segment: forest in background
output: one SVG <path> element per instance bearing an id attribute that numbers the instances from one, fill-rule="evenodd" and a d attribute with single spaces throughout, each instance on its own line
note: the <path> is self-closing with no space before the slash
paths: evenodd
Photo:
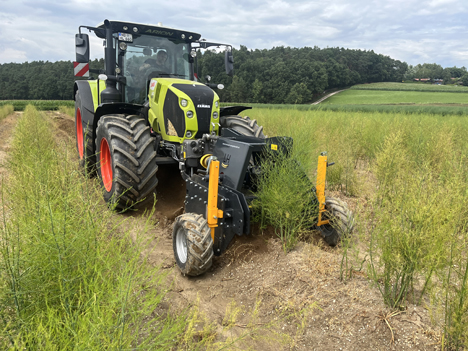
<path id="1" fill-rule="evenodd" d="M 450 78 L 467 76 L 465 67 L 444 68 L 436 64 L 427 64 L 411 66 L 404 62 L 371 51 L 339 48 L 330 48 L 306 47 L 302 48 L 280 47 L 251 50 L 242 45 L 239 49 L 233 49 L 234 61 L 234 77 L 229 77 L 224 72 L 224 53 L 207 50 L 203 53 L 198 52 L 196 70 L 202 82 L 206 75 L 210 75 L 213 83 L 223 83 L 226 89 L 217 91 L 222 101 L 237 102 L 288 104 L 299 104 L 312 101 L 314 95 L 321 94 L 326 90 L 342 88 L 356 84 L 382 82 L 397 82 L 418 77 L 435 79 L 440 78 L 450 83 Z M 55 62 L 33 61 L 34 62 L 0 64 L 0 100 L 69 100 L 73 99 L 73 83 L 76 79 L 73 74 L 73 61 L 59 61 Z M 90 68 L 95 69 L 103 68 L 105 62 L 101 59 L 90 62 Z"/>

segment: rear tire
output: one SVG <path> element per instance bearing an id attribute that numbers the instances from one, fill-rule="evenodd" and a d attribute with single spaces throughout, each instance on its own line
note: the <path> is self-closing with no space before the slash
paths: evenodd
<path id="1" fill-rule="evenodd" d="M 323 215 L 323 219 L 329 219 L 331 223 L 319 226 L 318 228 L 324 240 L 331 246 L 336 246 L 341 239 L 347 235 L 350 235 L 354 228 L 354 218 L 352 213 L 344 202 L 336 198 L 330 197 L 326 197 L 325 207 L 326 211 Z"/>
<path id="2" fill-rule="evenodd" d="M 213 256 L 213 241 L 211 235 L 211 231 L 206 221 L 202 215 L 191 213 L 186 213 L 176 218 L 173 229 L 173 249 L 176 262 L 179 268 L 184 275 L 195 276 L 201 275 L 211 267 Z"/>
<path id="3" fill-rule="evenodd" d="M 98 122 L 96 134 L 96 146 L 98 158 L 97 168 L 103 189 L 105 202 L 114 205 L 120 210 L 124 211 L 131 207 L 140 207 L 154 201 L 154 196 L 158 182 L 156 175 L 158 168 L 156 161 L 156 154 L 154 146 L 154 140 L 150 134 L 150 128 L 144 119 L 136 115 L 105 115 Z"/>
<path id="4" fill-rule="evenodd" d="M 221 128 L 229 128 L 233 129 L 243 135 L 248 136 L 253 136 L 258 138 L 265 139 L 266 137 L 263 132 L 263 126 L 258 126 L 256 119 L 252 120 L 248 117 L 243 117 L 236 115 L 231 115 L 229 116 L 224 116 L 220 118 L 220 122 Z"/>
<path id="5" fill-rule="evenodd" d="M 80 159 L 79 163 L 80 165 L 88 176 L 94 176 L 96 173 L 96 156 L 93 151 L 92 138 L 92 126 L 86 125 L 83 124 L 82 115 L 82 108 L 81 97 L 78 90 L 75 96 L 75 134 L 77 142 L 77 146 L 78 154 Z"/>

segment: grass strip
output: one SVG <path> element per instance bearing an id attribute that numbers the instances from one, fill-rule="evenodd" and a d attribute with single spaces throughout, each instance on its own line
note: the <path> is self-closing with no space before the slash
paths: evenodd
<path id="1" fill-rule="evenodd" d="M 8 178 L 2 180 L 1 190 L 0 263 L 0 349 L 88 350 L 99 349 L 135 349 L 168 350 L 176 346 L 187 325 L 187 314 L 172 315 L 159 307 L 165 292 L 161 287 L 166 276 L 157 268 L 151 268 L 140 256 L 144 242 L 131 243 L 128 232 L 122 230 L 100 199 L 99 189 L 93 187 L 94 182 L 85 182 L 66 146 L 56 144 L 50 122 L 31 105 L 25 111 L 16 128 L 12 145 Z"/>
<path id="2" fill-rule="evenodd" d="M 51 110 L 59 110 L 61 106 L 74 107 L 74 100 L 2 100 L 0 102 L 0 106 L 8 105 L 12 105 L 15 111 L 25 111 L 26 106 L 30 105 L 34 106 L 38 110 L 42 111 Z"/>
<path id="3" fill-rule="evenodd" d="M 391 105 L 347 104 L 326 104 L 310 105 L 272 104 L 240 103 L 229 103 L 221 103 L 221 107 L 232 106 L 248 106 L 254 109 L 285 110 L 310 111 L 354 112 L 373 113 L 402 114 L 436 115 L 447 116 L 463 116 L 468 115 L 468 107 L 458 106 L 445 106 L 423 105 Z"/>
<path id="4" fill-rule="evenodd" d="M 0 107 L 0 121 L 7 117 L 9 115 L 13 113 L 14 111 L 14 109 L 12 105 L 4 105 Z"/>
<path id="5" fill-rule="evenodd" d="M 349 89 L 358 90 L 371 90 L 394 91 L 406 91 L 429 92 L 443 92 L 464 93 L 468 93 L 468 87 L 456 85 L 436 85 L 428 83 L 407 83 L 385 82 L 380 83 L 362 84 L 353 86 Z"/>

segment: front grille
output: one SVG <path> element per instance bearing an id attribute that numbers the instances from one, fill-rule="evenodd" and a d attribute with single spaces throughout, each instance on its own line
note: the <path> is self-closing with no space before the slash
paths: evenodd
<path id="1" fill-rule="evenodd" d="M 179 99 L 175 93 L 168 89 L 167 93 L 165 98 L 163 111 L 166 134 L 171 135 L 171 130 L 170 123 L 173 126 L 177 134 L 177 136 L 182 137 L 185 135 L 185 118 L 184 111 L 180 108 L 179 103 Z"/>
<path id="2" fill-rule="evenodd" d="M 212 106 L 214 98 L 214 92 L 208 87 L 203 85 L 179 84 L 174 84 L 173 87 L 183 92 L 189 96 L 193 103 L 196 109 L 197 118 L 198 124 L 198 131 L 196 134 L 196 138 L 200 138 L 204 134 L 210 132 L 210 126 Z M 210 106 L 208 107 L 196 107 L 198 106 Z"/>

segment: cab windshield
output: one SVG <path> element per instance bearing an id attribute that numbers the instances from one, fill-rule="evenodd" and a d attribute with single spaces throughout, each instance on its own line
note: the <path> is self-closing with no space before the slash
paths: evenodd
<path id="1" fill-rule="evenodd" d="M 125 97 L 126 102 L 137 103 L 142 104 L 147 97 L 147 91 L 149 80 L 154 77 L 168 77 L 186 79 L 190 79 L 190 66 L 189 61 L 190 45 L 184 42 L 177 42 L 164 38 L 144 35 L 133 38 L 133 42 L 127 42 L 127 48 L 123 56 L 121 71 L 126 78 Z"/>

